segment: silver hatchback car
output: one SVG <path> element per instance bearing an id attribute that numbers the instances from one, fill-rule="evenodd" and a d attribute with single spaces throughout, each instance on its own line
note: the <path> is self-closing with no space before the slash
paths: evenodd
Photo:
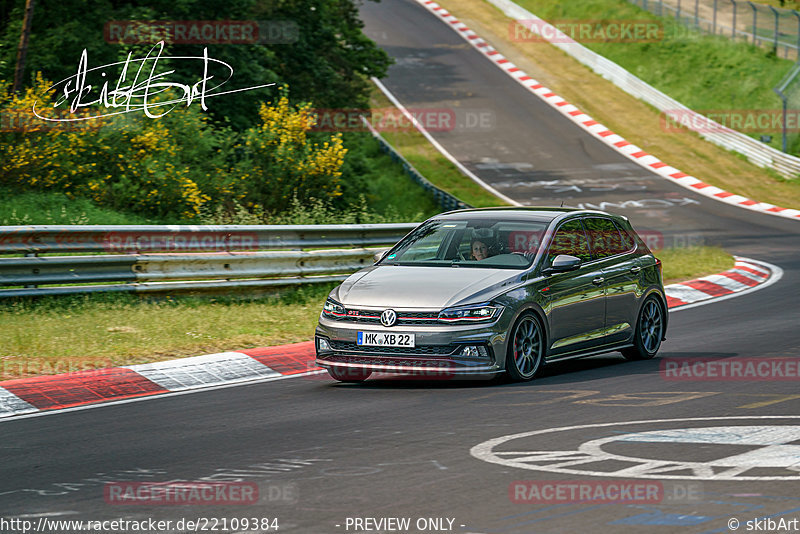
<path id="1" fill-rule="evenodd" d="M 427 220 L 381 256 L 375 264 L 354 274 L 331 292 L 320 315 L 315 337 L 317 363 L 338 380 L 348 382 L 365 381 L 373 372 L 411 374 L 429 377 L 484 377 L 505 373 L 513 380 L 531 380 L 545 363 L 618 350 L 628 359 L 646 359 L 654 357 L 665 337 L 668 316 L 660 263 L 624 217 L 597 211 L 560 208 L 492 208 L 449 212 Z"/>

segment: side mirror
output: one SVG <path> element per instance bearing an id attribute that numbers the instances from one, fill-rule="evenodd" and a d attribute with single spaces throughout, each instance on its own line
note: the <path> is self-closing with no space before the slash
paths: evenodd
<path id="1" fill-rule="evenodd" d="M 383 249 L 374 254 L 373 259 L 373 263 L 375 264 L 382 260 L 387 254 L 390 250 L 391 249 Z"/>
<path id="2" fill-rule="evenodd" d="M 544 269 L 542 273 L 546 275 L 556 273 L 572 271 L 577 269 L 582 262 L 580 259 L 574 256 L 561 254 L 555 257 L 551 267 Z"/>

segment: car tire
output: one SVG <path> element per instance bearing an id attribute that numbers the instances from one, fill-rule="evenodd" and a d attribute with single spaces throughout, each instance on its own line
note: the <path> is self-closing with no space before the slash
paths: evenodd
<path id="1" fill-rule="evenodd" d="M 354 383 L 362 382 L 369 378 L 372 373 L 370 370 L 365 370 L 356 368 L 346 367 L 341 368 L 337 367 L 332 367 L 327 369 L 330 376 L 334 379 L 341 382 Z"/>
<path id="2" fill-rule="evenodd" d="M 546 344 L 544 330 L 538 317 L 529 311 L 519 317 L 510 331 L 506 360 L 506 370 L 508 378 L 514 381 L 527 381 L 532 379 L 544 365 L 544 357 Z"/>
<path id="3" fill-rule="evenodd" d="M 634 346 L 621 351 L 624 357 L 628 360 L 645 360 L 653 358 L 659 350 L 663 336 L 664 330 L 664 311 L 660 303 L 656 297 L 650 296 L 645 301 L 640 309 L 634 334 Z"/>

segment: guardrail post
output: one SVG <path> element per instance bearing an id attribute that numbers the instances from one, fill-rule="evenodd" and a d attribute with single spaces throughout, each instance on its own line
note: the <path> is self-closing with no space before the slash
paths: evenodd
<path id="1" fill-rule="evenodd" d="M 717 16 L 718 0 L 714 0 L 713 6 L 712 25 L 712 32 L 715 36 L 716 34 Z"/>
<path id="2" fill-rule="evenodd" d="M 735 42 L 737 29 L 736 27 L 737 7 L 736 0 L 730 0 L 731 3 L 733 7 L 732 30 L 732 38 Z"/>
<path id="3" fill-rule="evenodd" d="M 775 17 L 774 22 L 774 40 L 773 49 L 775 54 L 777 55 L 778 47 L 779 25 L 779 13 L 773 6 L 769 5 L 768 6 L 772 11 Z"/>
<path id="4" fill-rule="evenodd" d="M 680 22 L 681 2 L 681 0 L 678 0 L 677 2 L 676 13 L 676 21 Z"/>
<path id="5" fill-rule="evenodd" d="M 754 5 L 752 1 L 747 1 L 750 6 L 753 14 L 752 30 L 753 40 L 753 44 L 757 46 L 757 9 L 755 5 Z"/>
<path id="6" fill-rule="evenodd" d="M 694 12 L 695 26 L 698 30 L 699 28 L 699 0 L 695 0 L 695 14 Z"/>
<path id="7" fill-rule="evenodd" d="M 34 252 L 24 253 L 24 257 L 38 257 L 38 253 Z M 24 288 L 27 289 L 34 289 L 38 288 L 38 285 L 25 285 Z"/>
<path id="8" fill-rule="evenodd" d="M 797 10 L 792 10 L 792 14 L 797 18 L 798 22 L 797 44 L 796 53 L 797 57 L 797 61 L 800 62 L 800 14 Z"/>
<path id="9" fill-rule="evenodd" d="M 785 154 L 787 151 L 787 101 L 785 98 L 782 103 L 782 111 L 783 115 L 782 120 L 782 150 Z"/>

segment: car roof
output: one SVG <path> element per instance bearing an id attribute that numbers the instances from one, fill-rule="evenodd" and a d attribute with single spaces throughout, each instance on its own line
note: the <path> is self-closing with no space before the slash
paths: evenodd
<path id="1" fill-rule="evenodd" d="M 440 214 L 433 219 L 463 219 L 467 217 L 471 219 L 492 219 L 501 218 L 509 220 L 518 220 L 548 222 L 573 214 L 580 215 L 599 215 L 615 218 L 619 217 L 602 211 L 581 209 L 568 207 L 495 207 L 491 208 L 481 208 L 458 210 Z"/>

